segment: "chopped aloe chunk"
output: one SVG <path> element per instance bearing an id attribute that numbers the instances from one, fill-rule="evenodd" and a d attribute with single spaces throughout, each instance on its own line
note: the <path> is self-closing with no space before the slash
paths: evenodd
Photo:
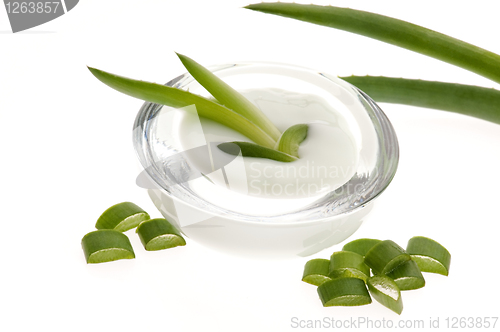
<path id="1" fill-rule="evenodd" d="M 392 271 L 398 266 L 406 261 L 410 260 L 410 255 L 406 253 L 404 249 L 391 240 L 386 240 L 377 244 L 370 249 L 365 256 L 364 261 L 368 266 L 372 268 L 374 274 L 386 274 Z"/>
<path id="2" fill-rule="evenodd" d="M 410 239 L 407 246 L 407 252 L 416 263 L 421 271 L 441 274 L 447 276 L 449 273 L 450 264 L 451 260 L 451 256 L 447 249 L 437 242 L 431 239 L 422 236 L 418 236 Z"/>
<path id="3" fill-rule="evenodd" d="M 165 218 L 158 218 L 145 221 L 142 222 L 138 227 L 136 231 L 139 235 L 140 239 L 146 250 L 151 251 L 166 249 L 178 246 L 184 246 L 186 243 L 184 239 L 175 227 L 170 224 Z"/>
<path id="4" fill-rule="evenodd" d="M 370 273 L 370 269 L 364 262 L 363 256 L 354 252 L 346 251 L 338 251 L 340 252 L 335 252 L 330 256 L 329 274 L 328 276 L 333 279 L 338 278 L 349 277 L 353 277 L 361 279 L 364 281 L 369 277 Z"/>
<path id="5" fill-rule="evenodd" d="M 115 230 L 98 230 L 86 234 L 82 239 L 82 247 L 87 263 L 99 263 L 113 261 L 123 259 L 133 259 L 135 256 L 133 249 L 127 236 L 120 232 Z"/>
<path id="6" fill-rule="evenodd" d="M 418 266 L 415 261 L 411 260 L 405 262 L 386 275 L 395 281 L 398 286 L 400 290 L 412 290 L 424 287 L 425 285 L 425 280 Z"/>
<path id="7" fill-rule="evenodd" d="M 339 278 L 328 281 L 319 286 L 317 290 L 320 298 L 324 306 L 356 306 L 369 304 L 372 302 L 363 280 L 356 278 Z"/>
<path id="8" fill-rule="evenodd" d="M 329 267 L 330 261 L 326 259 L 313 259 L 308 261 L 305 265 L 304 270 L 302 281 L 306 282 L 313 285 L 319 286 L 325 282 L 331 280 L 328 276 L 329 271 Z"/>
<path id="9" fill-rule="evenodd" d="M 328 275 L 330 279 L 347 278 L 357 278 L 363 280 L 365 283 L 369 276 L 362 272 L 356 269 L 350 268 L 344 268 L 342 269 L 337 269 L 332 271 Z"/>
<path id="10" fill-rule="evenodd" d="M 363 239 L 358 239 L 350 242 L 344 245 L 342 249 L 344 251 L 349 251 L 357 253 L 363 256 L 365 256 L 368 251 L 375 245 L 383 241 L 377 239 L 361 238 Z"/>
<path id="11" fill-rule="evenodd" d="M 368 279 L 367 284 L 371 295 L 380 303 L 400 315 L 403 309 L 403 305 L 400 290 L 394 280 L 384 275 L 376 275 Z"/>
<path id="12" fill-rule="evenodd" d="M 123 202 L 112 206 L 105 211 L 98 219 L 95 226 L 98 229 L 113 229 L 122 232 L 124 232 L 130 229 L 137 227 L 142 221 L 150 219 L 150 216 L 141 208 L 135 204 L 130 202 Z"/>

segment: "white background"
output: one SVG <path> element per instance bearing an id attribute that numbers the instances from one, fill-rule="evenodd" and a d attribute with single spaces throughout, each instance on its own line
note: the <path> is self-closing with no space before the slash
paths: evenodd
<path id="1" fill-rule="evenodd" d="M 83 0 L 65 16 L 27 31 L 12 35 L 5 10 L 0 7 L 0 78 L 1 210 L 0 331 L 290 331 L 292 316 L 302 320 L 330 318 L 341 319 L 365 317 L 375 320 L 423 320 L 428 328 L 429 318 L 440 318 L 440 328 L 446 327 L 446 317 L 471 317 L 500 316 L 498 277 L 500 273 L 498 237 L 499 212 L 500 126 L 472 118 L 438 111 L 398 105 L 381 104 L 397 130 L 401 152 L 400 166 L 393 182 L 379 200 L 377 208 L 351 239 L 368 237 L 394 240 L 403 246 L 414 235 L 430 236 L 445 245 L 452 254 L 450 277 L 426 274 L 426 288 L 403 293 L 404 311 L 400 317 L 377 303 L 358 308 L 322 308 L 314 287 L 300 281 L 306 257 L 279 261 L 252 260 L 212 251 L 188 240 L 187 246 L 159 252 L 146 252 L 133 231 L 127 232 L 136 251 L 136 259 L 87 266 L 80 245 L 81 237 L 94 229 L 95 220 L 107 207 L 122 201 L 132 201 L 159 217 L 146 192 L 134 185 L 139 170 L 131 140 L 133 120 L 142 102 L 118 93 L 98 82 L 86 69 L 86 64 L 126 76 L 163 83 L 185 72 L 173 51 L 188 55 L 205 66 L 242 60 L 276 61 L 300 65 L 338 75 L 379 75 L 447 81 L 500 88 L 497 83 L 431 58 L 350 33 L 241 9 L 247 1 Z M 313 1 L 318 4 L 348 6 L 410 21 L 500 53 L 497 1 Z M 340 245 L 312 256 L 327 259 Z"/>

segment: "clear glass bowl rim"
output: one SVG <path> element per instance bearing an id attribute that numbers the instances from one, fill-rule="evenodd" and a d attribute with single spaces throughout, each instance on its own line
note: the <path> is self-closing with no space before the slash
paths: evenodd
<path id="1" fill-rule="evenodd" d="M 395 175 L 399 161 L 399 146 L 394 128 L 385 114 L 377 104 L 367 95 L 362 91 L 348 82 L 344 81 L 337 77 L 307 67 L 283 63 L 262 61 L 241 61 L 232 63 L 215 65 L 206 67 L 215 73 L 239 66 L 274 66 L 307 71 L 318 74 L 330 79 L 333 77 L 339 80 L 344 84 L 354 89 L 370 106 L 380 127 L 379 131 L 375 125 L 378 138 L 383 141 L 380 145 L 386 152 L 385 154 L 389 163 L 388 167 L 384 167 L 384 173 L 378 176 L 381 180 L 377 184 L 377 190 L 362 204 L 349 209 L 338 214 L 330 215 L 309 220 L 283 222 L 285 221 L 273 222 L 272 220 L 275 216 L 269 217 L 249 216 L 257 220 L 254 221 L 243 218 L 238 218 L 236 214 L 230 217 L 233 221 L 248 224 L 265 225 L 270 227 L 275 226 L 309 224 L 317 222 L 329 221 L 331 218 L 338 217 L 356 212 L 370 203 L 382 193 L 391 182 Z M 164 106 L 146 101 L 140 109 L 136 117 L 134 128 L 133 142 L 135 150 L 140 162 L 144 169 L 148 169 L 149 163 L 144 150 L 143 145 L 147 140 L 148 135 L 145 131 L 145 123 L 152 118 L 151 113 L 159 110 Z M 169 81 L 164 85 L 172 87 L 176 87 L 188 84 L 196 80 L 187 72 Z M 191 208 L 217 216 L 225 218 L 229 217 L 227 214 L 218 214 L 213 211 L 207 211 L 197 206 L 194 206 L 183 200 L 183 204 L 190 205 Z M 170 195 L 155 179 L 155 174 L 149 174 L 158 187 L 162 190 L 163 194 L 169 195 L 173 200 L 180 200 L 174 195 Z M 157 173 L 156 176 L 162 176 Z"/>

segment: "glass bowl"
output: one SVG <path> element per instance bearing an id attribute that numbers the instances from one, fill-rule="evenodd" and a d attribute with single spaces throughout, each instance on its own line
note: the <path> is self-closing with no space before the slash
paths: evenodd
<path id="1" fill-rule="evenodd" d="M 187 237 L 203 245 L 233 254 L 266 257 L 308 256 L 345 240 L 357 230 L 373 206 L 373 202 L 388 186 L 396 172 L 399 154 L 397 138 L 391 123 L 376 103 L 360 90 L 335 76 L 305 68 L 285 64 L 248 62 L 216 66 L 208 68 L 235 89 L 242 92 L 279 91 L 289 107 L 302 107 L 301 121 L 310 116 L 312 122 L 316 121 L 310 108 L 320 100 L 335 117 L 335 125 L 349 135 L 356 157 L 347 176 L 334 186 L 304 197 L 275 198 L 227 189 L 217 183 L 218 177 L 227 182 L 228 176 L 239 170 L 237 178 L 243 177 L 241 156 L 229 158 L 212 173 L 200 169 L 199 159 L 217 149 L 211 140 L 192 129 L 199 128 L 202 134 L 206 124 L 198 119 L 192 107 L 182 110 L 147 102 L 140 109 L 134 125 L 134 146 L 144 170 L 138 178 L 138 184 L 145 188 L 159 211 Z M 183 89 L 210 98 L 210 94 L 188 73 L 167 82 L 167 86 Z M 264 109 L 273 103 L 256 98 L 254 102 L 273 120 L 273 109 Z M 338 149 L 333 143 L 321 144 L 323 151 L 334 154 Z"/>

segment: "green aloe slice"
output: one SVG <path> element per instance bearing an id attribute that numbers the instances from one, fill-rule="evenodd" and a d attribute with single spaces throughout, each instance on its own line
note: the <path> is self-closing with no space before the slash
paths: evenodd
<path id="1" fill-rule="evenodd" d="M 195 105 L 199 115 L 217 122 L 241 133 L 256 143 L 269 148 L 274 148 L 276 141 L 253 122 L 232 110 L 201 96 L 182 90 L 158 84 L 136 80 L 113 74 L 104 71 L 89 67 L 89 69 L 94 76 L 102 82 L 114 89 L 130 96 L 154 103 L 170 106 L 176 108 L 180 108 L 191 105 Z"/>
<path id="2" fill-rule="evenodd" d="M 236 141 L 223 143 L 217 145 L 220 150 L 229 154 L 234 155 L 239 155 L 240 151 L 242 156 L 247 157 L 252 157 L 269 159 L 278 161 L 283 162 L 291 162 L 297 160 L 297 158 L 282 152 L 276 150 L 252 143 L 246 142 L 239 142 Z"/>
<path id="3" fill-rule="evenodd" d="M 123 232 L 136 227 L 144 220 L 150 219 L 150 215 L 141 208 L 135 204 L 130 202 L 123 202 L 114 205 L 107 209 L 98 219 L 95 226 L 98 229 L 112 229 Z"/>
<path id="4" fill-rule="evenodd" d="M 312 259 L 305 264 L 302 281 L 306 282 L 313 285 L 319 286 L 325 282 L 331 280 L 328 276 L 329 271 L 329 267 L 330 261 L 326 259 Z"/>
<path id="5" fill-rule="evenodd" d="M 500 124 L 500 91 L 490 88 L 452 83 L 387 77 L 359 76 L 340 77 L 354 85 L 367 94 L 377 102 L 382 102 L 402 104 L 448 111 L 475 117 L 495 123 Z"/>
<path id="6" fill-rule="evenodd" d="M 240 114 L 251 121 L 262 129 L 273 139 L 277 141 L 281 134 L 279 130 L 275 126 L 258 107 L 251 102 L 241 94 L 227 84 L 210 71 L 185 55 L 177 54 L 182 63 L 192 76 L 216 99 L 218 103 Z"/>
<path id="7" fill-rule="evenodd" d="M 370 269 L 364 262 L 364 257 L 354 252 L 346 251 L 339 251 L 332 254 L 330 258 L 329 272 L 328 276 L 333 279 L 339 278 L 350 277 L 358 278 L 364 281 L 370 276 Z"/>
<path id="8" fill-rule="evenodd" d="M 165 218 L 157 218 L 142 222 L 138 227 L 137 232 L 143 245 L 146 250 L 151 251 L 166 249 L 178 246 L 184 246 L 186 243 L 184 239 L 175 227 L 170 224 Z"/>
<path id="9" fill-rule="evenodd" d="M 404 249 L 391 240 L 386 240 L 377 244 L 370 249 L 367 253 L 364 258 L 364 262 L 373 270 L 374 274 L 386 274 L 392 271 L 398 266 L 406 261 L 410 260 L 410 255 L 406 253 Z"/>
<path id="10" fill-rule="evenodd" d="M 422 236 L 418 236 L 410 239 L 407 246 L 407 252 L 416 263 L 421 271 L 441 274 L 448 277 L 451 260 L 451 256 L 447 249 L 437 242 L 431 239 Z"/>
<path id="11" fill-rule="evenodd" d="M 392 279 L 387 276 L 383 275 L 375 275 L 377 276 L 370 277 L 367 282 L 368 288 L 372 297 L 376 299 L 380 303 L 398 314 L 402 314 L 403 306 L 400 290 L 397 285 Z"/>
<path id="12" fill-rule="evenodd" d="M 370 304 L 371 302 L 371 298 L 366 288 L 365 283 L 363 280 L 356 278 L 339 278 L 328 281 L 319 286 L 317 290 L 323 306 L 356 306 Z"/>
<path id="13" fill-rule="evenodd" d="M 391 272 L 386 275 L 394 280 L 400 290 L 412 290 L 421 288 L 425 286 L 425 280 L 418 266 L 415 261 L 410 260 L 400 265 Z"/>
<path id="14" fill-rule="evenodd" d="M 113 261 L 123 259 L 133 259 L 135 256 L 133 249 L 127 236 L 119 231 L 106 229 L 108 230 L 99 230 L 88 233 L 82 239 L 81 243 L 87 263 L 99 263 Z"/>
<path id="15" fill-rule="evenodd" d="M 350 242 L 344 245 L 342 249 L 344 251 L 349 251 L 357 253 L 360 255 L 365 256 L 368 251 L 375 245 L 383 241 L 377 239 L 361 238 L 363 239 L 358 239 Z"/>
<path id="16" fill-rule="evenodd" d="M 494 53 L 438 32 L 407 22 L 378 14 L 346 8 L 342 8 L 331 6 L 305 5 L 290 3 L 278 3 L 262 3 L 254 4 L 244 7 L 253 10 L 291 18 L 343 30 L 362 35 L 404 48 L 447 62 L 471 71 L 500 83 L 500 56 Z"/>
<path id="17" fill-rule="evenodd" d="M 278 141 L 277 146 L 278 150 L 292 156 L 299 158 L 298 152 L 300 144 L 306 139 L 308 131 L 308 124 L 297 124 L 299 125 L 294 125 L 288 128 L 281 136 Z"/>

